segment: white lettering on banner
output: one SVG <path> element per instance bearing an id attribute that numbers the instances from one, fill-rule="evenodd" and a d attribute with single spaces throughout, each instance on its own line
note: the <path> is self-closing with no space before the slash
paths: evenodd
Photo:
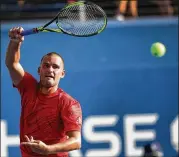
<path id="1" fill-rule="evenodd" d="M 174 149 L 178 152 L 178 115 L 171 124 L 170 129 L 171 143 Z"/>
<path id="2" fill-rule="evenodd" d="M 136 131 L 135 129 L 136 125 L 154 125 L 156 122 L 158 118 L 158 114 L 136 114 L 134 115 L 126 115 L 124 118 L 124 133 L 125 139 L 125 150 L 126 156 L 138 156 L 142 155 L 143 151 L 143 149 L 141 148 L 137 148 L 135 145 L 136 142 L 139 141 L 151 141 L 155 139 L 156 135 L 155 131 L 153 130 L 149 130 L 149 129 L 145 131 Z"/>
<path id="3" fill-rule="evenodd" d="M 79 150 L 73 150 L 75 151 L 70 151 L 69 154 L 70 157 L 83 157 L 82 152 Z"/>
<path id="4" fill-rule="evenodd" d="M 122 143 L 120 135 L 116 132 L 110 130 L 100 131 L 94 131 L 94 128 L 109 127 L 115 127 L 119 120 L 119 115 L 96 115 L 94 116 L 87 117 L 84 121 L 82 133 L 85 140 L 90 143 L 100 143 L 98 144 L 104 143 L 108 143 L 110 147 L 105 149 L 99 148 L 94 149 L 90 148 L 86 149 L 86 154 L 83 154 L 81 150 L 70 151 L 70 157 L 81 157 L 104 156 L 102 157 L 109 156 L 114 156 L 116 157 L 120 155 L 122 150 Z M 135 130 L 135 126 L 140 125 L 140 126 L 149 125 L 154 125 L 158 119 L 158 114 L 155 113 L 151 114 L 139 114 L 127 115 L 123 117 L 124 125 L 123 130 L 124 128 L 124 145 L 125 149 L 124 150 L 125 156 L 142 156 L 142 148 L 136 147 L 135 143 L 138 141 L 151 141 L 155 140 L 156 135 L 155 130 L 149 129 L 141 131 L 139 130 Z M 8 146 L 15 146 L 19 147 L 19 135 L 8 135 L 8 130 L 7 121 L 1 119 L 1 157 L 8 157 Z M 170 129 L 171 139 L 171 143 L 176 151 L 178 151 L 178 115 L 171 124 Z"/>
<path id="5" fill-rule="evenodd" d="M 19 146 L 20 142 L 19 140 L 19 136 L 15 135 L 17 136 L 12 136 L 11 134 L 11 136 L 6 133 L 8 133 L 7 129 L 8 131 L 7 122 L 5 120 L 1 120 L 1 157 L 8 157 L 8 146 Z"/>
<path id="6" fill-rule="evenodd" d="M 92 149 L 87 151 L 85 156 L 88 157 L 97 157 L 95 156 L 102 157 L 117 156 L 120 154 L 122 145 L 121 142 L 121 138 L 116 132 L 110 131 L 101 131 L 95 132 L 94 129 L 96 127 L 111 127 L 115 126 L 118 121 L 118 116 L 116 115 L 111 115 L 109 116 L 92 116 L 87 118 L 84 123 L 83 130 L 83 135 L 87 142 L 94 143 L 108 143 L 110 144 L 110 148 L 108 149 Z"/>

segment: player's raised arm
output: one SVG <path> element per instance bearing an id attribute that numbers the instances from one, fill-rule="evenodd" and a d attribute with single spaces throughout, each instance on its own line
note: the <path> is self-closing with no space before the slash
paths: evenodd
<path id="1" fill-rule="evenodd" d="M 10 29 L 9 33 L 10 41 L 7 49 L 5 63 L 8 69 L 12 80 L 14 85 L 18 85 L 18 84 L 22 79 L 24 75 L 24 70 L 21 65 L 19 61 L 20 61 L 20 51 L 21 45 L 24 39 L 24 37 L 19 34 L 23 31 L 23 28 L 21 27 L 15 27 L 11 29 Z"/>

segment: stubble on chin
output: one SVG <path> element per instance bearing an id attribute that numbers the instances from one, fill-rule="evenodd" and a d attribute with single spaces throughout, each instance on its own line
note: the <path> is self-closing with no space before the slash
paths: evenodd
<path id="1" fill-rule="evenodd" d="M 49 88 L 55 86 L 54 81 L 50 81 L 42 80 L 44 81 L 40 81 L 41 88 L 42 87 Z"/>

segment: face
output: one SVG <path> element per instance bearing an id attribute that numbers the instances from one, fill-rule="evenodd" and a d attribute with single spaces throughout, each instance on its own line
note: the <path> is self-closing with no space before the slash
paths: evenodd
<path id="1" fill-rule="evenodd" d="M 60 79 L 64 77 L 65 74 L 63 62 L 61 58 L 59 56 L 55 55 L 50 55 L 52 56 L 46 56 L 44 57 L 40 66 L 38 72 L 40 76 L 40 80 L 41 86 L 48 88 L 55 87 L 53 86 L 58 86 Z"/>

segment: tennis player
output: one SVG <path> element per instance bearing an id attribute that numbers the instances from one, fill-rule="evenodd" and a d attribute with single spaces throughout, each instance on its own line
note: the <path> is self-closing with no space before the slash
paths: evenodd
<path id="1" fill-rule="evenodd" d="M 68 157 L 68 152 L 74 150 L 81 148 L 81 135 L 82 117 L 82 113 L 80 105 L 78 101 L 73 98 L 65 92 L 60 88 L 58 88 L 59 82 L 61 78 L 64 78 L 65 74 L 64 66 L 64 62 L 62 58 L 58 53 L 52 52 L 47 54 L 43 56 L 39 67 L 38 69 L 38 73 L 40 77 L 40 81 L 38 81 L 29 73 L 24 70 L 20 63 L 20 51 L 21 45 L 25 38 L 19 34 L 23 31 L 23 27 L 13 27 L 9 32 L 10 41 L 7 49 L 6 58 L 5 62 L 10 74 L 14 87 L 18 89 L 21 97 L 21 106 L 20 129 L 20 145 L 22 157 L 47 157 Z"/>

